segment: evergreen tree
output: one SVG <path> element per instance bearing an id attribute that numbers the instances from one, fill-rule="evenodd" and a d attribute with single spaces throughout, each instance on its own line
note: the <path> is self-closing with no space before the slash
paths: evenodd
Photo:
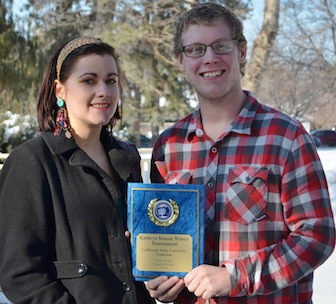
<path id="1" fill-rule="evenodd" d="M 17 66 L 12 70 L 13 76 L 6 72 L 6 76 L 10 85 L 17 85 L 17 75 L 23 76 L 24 80 L 20 86 L 23 92 L 29 88 L 30 92 L 25 92 L 25 98 L 29 100 L 29 105 L 33 104 L 41 78 L 49 56 L 58 48 L 60 44 L 74 37 L 82 35 L 90 35 L 98 37 L 111 44 L 117 49 L 125 72 L 125 101 L 123 107 L 123 122 L 119 129 L 130 128 L 129 132 L 134 140 L 140 144 L 140 122 L 148 122 L 154 139 L 165 122 L 174 122 L 191 111 L 190 102 L 194 98 L 193 92 L 178 70 L 172 54 L 173 35 L 177 19 L 185 9 L 202 1 L 147 0 L 138 0 L 134 1 L 124 0 L 53 0 L 49 1 L 39 0 L 28 0 L 24 7 L 25 14 L 20 21 L 23 23 L 20 39 L 21 46 L 17 49 L 22 52 L 14 52 Z M 12 39 L 17 43 L 18 38 L 13 21 L 8 14 L 2 19 L 15 35 Z M 5 38 L 7 54 L 0 53 L 0 60 L 5 60 L 14 44 L 8 44 L 9 38 Z M 246 13 L 246 5 L 239 0 L 225 1 L 233 6 L 238 6 Z M 27 106 L 21 108 L 22 113 L 27 113 Z M 17 111 L 11 107 L 6 107 L 6 110 Z M 15 92 L 16 98 L 23 96 Z M 8 102 L 14 99 L 7 97 Z M 7 6 L 13 1 L 7 1 Z"/>

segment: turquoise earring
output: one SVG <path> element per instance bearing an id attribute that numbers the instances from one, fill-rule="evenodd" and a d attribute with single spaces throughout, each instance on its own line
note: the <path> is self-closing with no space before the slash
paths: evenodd
<path id="1" fill-rule="evenodd" d="M 57 104 L 59 108 L 63 107 L 64 106 L 64 102 L 62 98 L 58 97 L 60 98 L 57 98 Z"/>

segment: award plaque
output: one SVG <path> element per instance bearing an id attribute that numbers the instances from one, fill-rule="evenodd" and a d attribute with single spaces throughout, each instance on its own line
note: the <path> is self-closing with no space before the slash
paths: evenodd
<path id="1" fill-rule="evenodd" d="M 162 275 L 182 277 L 197 266 L 203 263 L 204 251 L 204 185 L 158 184 L 128 183 L 128 228 L 131 234 L 133 273 L 136 280 L 142 281 L 157 277 Z"/>

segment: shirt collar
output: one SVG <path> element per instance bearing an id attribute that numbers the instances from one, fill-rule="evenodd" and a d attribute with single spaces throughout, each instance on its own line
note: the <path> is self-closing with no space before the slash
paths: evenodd
<path id="1" fill-rule="evenodd" d="M 233 132 L 250 135 L 251 131 L 252 123 L 256 114 L 257 110 L 259 106 L 259 103 L 252 93 L 248 91 L 243 91 L 247 96 L 245 104 L 236 118 L 229 126 L 227 132 Z M 191 140 L 193 136 L 201 137 L 204 133 L 201 118 L 201 113 L 199 105 L 197 105 L 193 112 L 189 123 L 188 130 L 187 134 L 189 139 Z"/>

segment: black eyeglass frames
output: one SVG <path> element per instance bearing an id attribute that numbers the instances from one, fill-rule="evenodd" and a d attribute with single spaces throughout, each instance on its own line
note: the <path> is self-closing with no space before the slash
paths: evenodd
<path id="1" fill-rule="evenodd" d="M 206 53 L 207 47 L 211 47 L 216 54 L 221 55 L 229 53 L 233 51 L 233 48 L 235 44 L 239 44 L 239 40 L 227 40 L 225 41 L 214 42 L 214 43 L 208 45 L 204 44 L 193 44 L 181 47 L 184 54 L 188 57 L 202 57 Z"/>

